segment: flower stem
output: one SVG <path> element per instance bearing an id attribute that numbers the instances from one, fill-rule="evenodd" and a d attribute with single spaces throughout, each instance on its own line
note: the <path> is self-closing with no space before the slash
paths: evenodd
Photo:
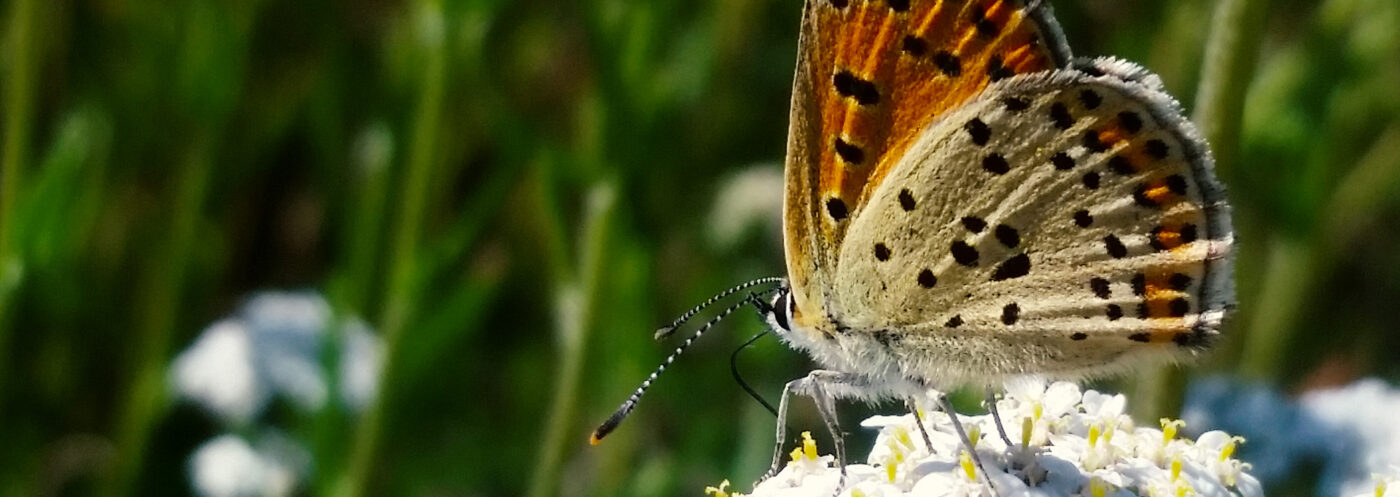
<path id="1" fill-rule="evenodd" d="M 571 441 L 582 444 L 584 439 L 583 434 L 573 432 L 573 421 L 587 338 L 592 327 L 609 239 L 610 226 L 616 202 L 613 186 L 606 182 L 595 185 L 589 193 L 584 217 L 579 267 L 573 277 L 560 282 L 556 291 L 556 339 L 559 349 L 559 359 L 555 389 L 534 474 L 528 495 L 532 497 L 549 497 L 559 490 L 559 472 L 565 450 Z"/>
<path id="2" fill-rule="evenodd" d="M 397 218 L 393 220 L 391 246 L 387 255 L 391 261 L 386 292 L 379 325 L 383 340 L 385 361 L 378 395 L 357 426 L 346 473 L 333 490 L 333 494 L 354 497 L 369 494 L 368 486 L 373 475 L 388 407 L 394 396 L 397 353 L 408 324 L 414 319 L 419 280 L 418 253 L 431 173 L 438 158 L 438 136 L 441 120 L 446 58 L 442 28 L 444 18 L 440 2 L 433 0 L 416 2 L 414 15 L 429 28 L 424 30 L 424 62 L 406 167 L 398 195 Z"/>
<path id="3" fill-rule="evenodd" d="M 1392 201 L 1390 194 L 1400 182 L 1400 169 L 1394 159 L 1400 152 L 1400 122 L 1393 123 L 1375 140 L 1373 145 L 1336 187 L 1322 212 L 1326 213 L 1316 229 L 1316 236 L 1305 239 L 1297 236 L 1279 235 L 1268 247 L 1262 292 L 1252 310 L 1250 324 L 1255 339 L 1246 342 L 1240 368 L 1245 374 L 1260 378 L 1278 378 L 1284 376 L 1296 321 L 1307 306 L 1307 300 L 1320 276 L 1329 274 L 1338 259 L 1337 252 L 1364 234 L 1363 227 L 1372 222 L 1385 203 Z"/>
<path id="4" fill-rule="evenodd" d="M 11 62 L 7 68 L 4 89 L 4 137 L 3 156 L 0 160 L 0 357 L 8 357 L 8 302 L 19 282 L 22 261 L 11 246 L 11 236 L 14 229 L 16 195 L 22 182 L 23 164 L 27 160 L 33 110 L 35 36 L 34 31 L 37 3 L 33 0 L 16 0 L 11 7 L 7 40 L 10 50 L 6 58 Z M 0 368 L 0 413 L 6 412 L 3 405 L 6 381 L 5 374 L 10 368 Z"/>
<path id="5" fill-rule="evenodd" d="M 1268 4 L 1267 0 L 1223 0 L 1217 4 L 1206 49 L 1193 117 L 1202 134 L 1211 145 L 1218 167 L 1228 171 L 1235 166 L 1239 154 L 1245 96 L 1248 86 L 1256 71 Z"/>
<path id="6" fill-rule="evenodd" d="M 136 294 L 142 296 L 135 339 L 136 350 L 131 362 L 134 372 L 119 415 L 116 436 L 116 452 L 108 483 L 103 487 L 108 495 L 126 495 L 132 492 L 143 465 L 151 432 L 167 401 L 164 386 L 166 356 L 179 312 L 183 285 L 208 184 L 211 160 L 209 138 L 196 138 L 178 183 L 170 212 L 172 217 L 167 241 L 163 251 L 148 261 L 147 278 L 140 284 L 145 288 Z"/>

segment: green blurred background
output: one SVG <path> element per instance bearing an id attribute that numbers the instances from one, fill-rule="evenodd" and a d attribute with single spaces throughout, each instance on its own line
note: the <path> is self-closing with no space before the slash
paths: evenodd
<path id="1" fill-rule="evenodd" d="M 748 279 L 784 273 L 775 219 L 800 0 L 510 2 L 429 0 L 10 0 L 3 4 L 0 211 L 0 488 L 4 496 L 189 494 L 186 457 L 224 427 L 169 394 L 166 377 L 172 356 L 258 289 L 319 290 L 340 315 L 363 316 L 384 339 L 389 360 L 379 403 L 362 414 L 297 414 L 275 407 L 260 420 L 306 445 L 315 463 L 297 491 L 309 495 L 700 495 L 702 487 L 731 477 L 742 491 L 766 467 L 774 420 L 729 378 L 729 352 L 761 326 L 747 310 L 719 327 L 663 376 L 632 418 L 599 447 L 587 447 L 587 435 L 673 347 L 651 341 L 651 330 L 715 292 Z M 1227 372 L 1298 392 L 1371 376 L 1400 380 L 1400 334 L 1394 332 L 1400 286 L 1400 2 L 1394 0 L 1121 2 L 1081 0 L 1054 4 L 1076 55 L 1119 55 L 1155 69 L 1210 136 L 1237 215 L 1239 307 L 1222 348 L 1188 374 Z M 739 356 L 748 380 L 771 398 L 810 365 L 770 337 Z M 1181 373 L 1156 371 L 1095 386 L 1130 391 L 1141 422 L 1176 412 L 1185 380 Z M 792 425 L 821 432 L 809 404 L 798 402 Z M 848 429 L 871 410 L 856 405 L 847 411 Z M 724 227 L 714 219 L 755 219 Z"/>

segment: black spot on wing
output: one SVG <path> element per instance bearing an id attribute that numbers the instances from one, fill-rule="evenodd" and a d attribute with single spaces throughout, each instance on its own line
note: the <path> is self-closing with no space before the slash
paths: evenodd
<path id="1" fill-rule="evenodd" d="M 874 255 L 876 259 L 883 262 L 889 260 L 891 253 L 890 249 L 883 243 L 876 243 L 874 247 Z"/>
<path id="2" fill-rule="evenodd" d="M 932 59 L 936 67 L 945 75 L 949 77 L 958 77 L 961 73 L 961 63 L 959 58 L 946 50 L 940 50 L 934 53 Z"/>
<path id="3" fill-rule="evenodd" d="M 840 221 L 846 218 L 848 214 L 847 208 L 844 202 L 840 199 L 835 197 L 830 197 L 825 203 L 828 214 L 834 221 Z"/>
<path id="4" fill-rule="evenodd" d="M 1171 288 L 1178 291 L 1183 291 L 1187 290 L 1193 280 L 1190 276 L 1180 273 L 1174 273 L 1169 279 L 1168 283 Z"/>
<path id="5" fill-rule="evenodd" d="M 1135 112 L 1129 111 L 1122 111 L 1118 113 L 1118 121 L 1121 127 L 1131 133 L 1136 133 L 1142 129 L 1143 124 L 1141 118 Z"/>
<path id="6" fill-rule="evenodd" d="M 1018 246 L 1020 242 L 1020 236 L 1016 229 L 1004 224 L 998 224 L 993 233 L 1000 243 L 1009 248 L 1014 248 Z"/>
<path id="7" fill-rule="evenodd" d="M 1144 149 L 1147 155 L 1159 160 L 1164 159 L 1168 156 L 1169 148 L 1165 142 L 1159 139 L 1151 139 L 1144 143 Z"/>
<path id="8" fill-rule="evenodd" d="M 924 39 L 911 35 L 904 38 L 902 42 L 902 50 L 912 56 L 917 57 L 923 56 L 928 51 L 928 44 Z"/>
<path id="9" fill-rule="evenodd" d="M 985 146 L 988 142 L 991 135 L 991 130 L 985 122 L 978 118 L 974 118 L 965 123 L 964 128 L 974 143 L 980 146 Z"/>
<path id="10" fill-rule="evenodd" d="M 1094 220 L 1092 215 L 1086 210 L 1081 210 L 1074 212 L 1074 221 L 1076 225 L 1082 228 L 1086 228 L 1092 225 Z"/>
<path id="11" fill-rule="evenodd" d="M 1066 105 L 1061 102 L 1056 102 L 1051 105 L 1050 112 L 1050 116 L 1056 128 L 1063 130 L 1069 129 L 1074 124 L 1074 119 L 1070 114 Z"/>
<path id="12" fill-rule="evenodd" d="M 964 241 L 959 240 L 952 243 L 950 251 L 954 257 L 955 261 L 964 266 L 970 267 L 974 267 L 978 264 L 979 255 L 978 251 Z"/>
<path id="13" fill-rule="evenodd" d="M 966 216 L 960 219 L 961 224 L 969 231 L 973 233 L 979 233 L 987 226 L 985 220 L 975 216 Z"/>
<path id="14" fill-rule="evenodd" d="M 1109 255 L 1115 258 L 1122 258 L 1127 255 L 1127 251 L 1126 247 L 1117 236 L 1111 234 L 1104 237 L 1103 241 L 1105 245 L 1106 250 Z"/>
<path id="15" fill-rule="evenodd" d="M 1092 110 L 1097 108 L 1102 102 L 1102 97 L 1096 92 L 1091 89 L 1083 89 L 1079 94 L 1080 101 L 1086 109 Z"/>
<path id="16" fill-rule="evenodd" d="M 1010 170 L 1010 166 L 1007 160 L 1000 153 L 991 153 L 984 157 L 982 164 L 983 169 L 993 174 L 1000 175 L 1006 174 Z"/>
<path id="17" fill-rule="evenodd" d="M 836 91 L 843 96 L 854 99 L 861 105 L 872 105 L 879 102 L 880 96 L 877 88 L 873 82 L 858 77 L 848 71 L 843 70 L 836 73 L 833 77 L 833 85 Z"/>
<path id="18" fill-rule="evenodd" d="M 1111 291 L 1110 284 L 1106 279 L 1099 277 L 1095 277 L 1090 280 L 1090 287 L 1096 297 L 1103 299 L 1107 299 L 1111 298 Z"/>
<path id="19" fill-rule="evenodd" d="M 838 156 L 844 161 L 851 164 L 860 164 L 864 158 L 864 152 L 860 147 L 849 142 L 842 138 L 837 138 L 834 143 L 834 148 Z"/>
<path id="20" fill-rule="evenodd" d="M 923 269 L 917 276 L 917 281 L 919 285 L 925 288 L 933 288 L 937 283 L 937 279 L 930 269 Z"/>
<path id="21" fill-rule="evenodd" d="M 911 192 L 907 189 L 901 189 L 898 195 L 898 201 L 901 207 L 905 211 L 911 211 L 915 208 L 916 204 Z"/>
<path id="22" fill-rule="evenodd" d="M 991 277 L 991 281 L 1000 281 L 1024 276 L 1029 273 L 1031 266 L 1031 262 L 1027 254 L 1021 253 L 1006 260 L 996 267 Z"/>
<path id="23" fill-rule="evenodd" d="M 1099 173 L 1091 171 L 1084 174 L 1082 178 L 1082 182 L 1085 187 L 1091 190 L 1099 189 L 1101 179 Z"/>
<path id="24" fill-rule="evenodd" d="M 1003 323 L 1009 326 L 1014 324 L 1018 321 L 1020 314 L 1020 307 L 1014 302 L 1004 306 L 1001 318 Z"/>

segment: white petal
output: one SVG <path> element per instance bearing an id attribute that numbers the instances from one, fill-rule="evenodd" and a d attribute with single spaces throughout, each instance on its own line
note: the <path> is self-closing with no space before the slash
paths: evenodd
<path id="1" fill-rule="evenodd" d="M 227 422 L 235 424 L 247 424 L 266 406 L 269 390 L 255 370 L 251 340 L 245 327 L 239 321 L 225 320 L 215 323 L 208 328 L 184 351 L 177 356 L 171 368 L 172 383 L 177 395 L 195 402 Z"/>
<path id="2" fill-rule="evenodd" d="M 245 440 L 232 435 L 222 435 L 203 444 L 190 457 L 189 468 L 194 493 L 206 497 L 251 497 L 261 495 L 268 469 L 261 457 Z"/>

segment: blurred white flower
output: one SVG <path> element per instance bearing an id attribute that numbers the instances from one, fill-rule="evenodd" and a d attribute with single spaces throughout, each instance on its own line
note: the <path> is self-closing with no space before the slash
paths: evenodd
<path id="1" fill-rule="evenodd" d="M 356 135 L 352 144 L 351 158 L 360 173 L 367 177 L 374 177 L 385 170 L 391 161 L 394 151 L 394 137 L 388 125 L 384 122 L 376 121 L 362 130 Z"/>
<path id="2" fill-rule="evenodd" d="M 240 321 L 227 319 L 215 323 L 205 330 L 190 347 L 178 355 L 173 364 L 171 373 L 174 388 L 179 396 L 192 400 L 227 423 L 235 425 L 246 425 L 265 407 L 270 395 L 268 388 L 258 376 L 254 363 L 251 339 L 245 325 Z"/>
<path id="3" fill-rule="evenodd" d="M 766 164 L 755 165 L 731 175 L 722 181 L 715 198 L 715 202 L 710 214 L 709 229 L 711 238 L 716 247 L 723 249 L 731 247 L 742 240 L 744 235 L 754 228 L 760 228 L 764 234 L 780 234 L 783 184 L 783 170 L 778 164 Z"/>
<path id="4" fill-rule="evenodd" d="M 304 411 L 314 411 L 324 405 L 328 389 L 327 381 L 321 357 L 326 331 L 332 317 L 331 308 L 320 295 L 310 292 L 265 292 L 254 295 L 242 307 L 238 315 L 247 325 L 253 339 L 254 355 L 260 374 L 275 391 L 282 394 Z"/>
<path id="5" fill-rule="evenodd" d="M 1262 497 L 1262 488 L 1248 472 L 1249 466 L 1232 457 L 1237 438 L 1216 431 L 1194 442 L 1174 438 L 1179 421 L 1163 420 L 1164 430 L 1135 428 L 1124 412 L 1125 397 L 1080 390 L 1071 384 L 1029 380 L 1007 386 L 1007 396 L 997 403 L 1011 434 L 1018 433 L 1021 439 L 1008 448 L 999 436 L 986 436 L 975 442 L 976 451 L 1000 495 L 1120 497 L 1134 495 L 1156 495 L 1210 497 Z M 932 449 L 925 444 L 912 415 L 871 417 L 862 425 L 880 430 L 866 464 L 848 465 L 846 482 L 837 495 L 854 497 L 891 496 L 985 496 L 987 491 L 981 475 L 955 433 L 947 414 L 933 413 L 924 417 Z M 758 484 L 753 496 L 833 496 L 840 475 L 829 456 L 818 456 L 815 445 L 805 433 L 802 447 L 793 451 L 791 461 L 775 476 Z M 998 433 L 991 415 L 958 417 L 976 441 L 979 435 Z"/>
<path id="6" fill-rule="evenodd" d="M 263 435 L 256 449 L 241 437 L 229 434 L 219 436 L 204 443 L 189 458 L 189 469 L 194 493 L 204 497 L 273 497 L 291 495 L 309 465 L 309 455 L 293 442 L 274 431 Z"/>
<path id="7" fill-rule="evenodd" d="M 333 311 L 320 295 L 310 292 L 266 292 L 253 295 L 232 317 L 217 322 L 204 331 L 189 348 L 179 354 L 170 369 L 171 382 L 177 396 L 193 401 L 229 424 L 240 426 L 249 423 L 261 413 L 274 395 L 280 395 L 301 411 L 312 412 L 324 407 L 330 392 L 329 373 L 333 371 L 340 375 L 339 393 L 347 407 L 358 411 L 373 400 L 382 363 L 382 346 L 377 335 L 360 320 L 349 318 L 341 328 L 338 354 L 325 354 L 328 344 L 332 343 L 329 331 L 334 319 Z M 332 369 L 327 360 L 339 361 L 338 368 Z"/>
<path id="8" fill-rule="evenodd" d="M 1308 392 L 1298 399 L 1302 409 L 1319 422 L 1339 432 L 1353 435 L 1350 466 L 1334 468 L 1335 475 L 1341 478 L 1340 495 L 1353 495 L 1373 489 L 1373 475 L 1386 473 L 1400 462 L 1400 424 L 1396 423 L 1396 416 L 1400 414 L 1400 391 L 1375 378 L 1367 378 L 1341 388 Z"/>
<path id="9" fill-rule="evenodd" d="M 343 330 L 339 378 L 341 396 L 347 407 L 355 411 L 361 411 L 374 401 L 378 391 L 378 384 L 383 364 L 383 343 L 362 320 L 354 319 L 347 322 Z"/>

